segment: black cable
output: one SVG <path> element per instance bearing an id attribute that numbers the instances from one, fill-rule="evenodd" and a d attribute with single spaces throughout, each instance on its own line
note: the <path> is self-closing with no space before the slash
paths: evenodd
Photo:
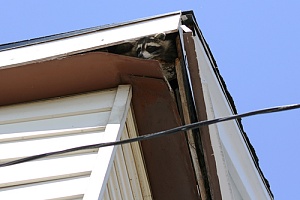
<path id="1" fill-rule="evenodd" d="M 181 131 L 185 131 L 197 128 L 201 126 L 209 125 L 221 122 L 242 118 L 255 115 L 271 113 L 278 112 L 300 108 L 300 104 L 295 104 L 291 105 L 288 105 L 275 107 L 264 109 L 249 112 L 241 114 L 238 114 L 227 117 L 223 117 L 215 119 L 202 121 L 186 125 L 181 126 L 167 130 L 154 133 L 127 139 L 118 141 L 103 143 L 94 144 L 67 149 L 59 151 L 51 152 L 27 157 L 4 163 L 0 164 L 0 167 L 3 167 L 22 163 L 42 158 L 54 155 L 72 152 L 81 150 L 99 148 L 116 145 L 120 145 L 135 142 L 146 140 L 162 136 L 167 135 L 173 134 Z"/>

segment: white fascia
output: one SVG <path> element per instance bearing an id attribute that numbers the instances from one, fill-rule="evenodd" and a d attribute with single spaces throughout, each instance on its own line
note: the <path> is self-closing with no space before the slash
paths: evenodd
<path id="1" fill-rule="evenodd" d="M 13 49 L 5 50 L 0 52 L 0 69 L 31 63 L 42 61 L 65 56 L 96 49 L 136 38 L 163 32 L 170 33 L 177 30 L 180 22 L 181 12 L 176 12 L 165 15 L 159 16 L 114 27 L 111 27 L 93 32 L 64 38 L 42 43 L 30 45 Z"/>
<path id="2" fill-rule="evenodd" d="M 228 176 L 232 176 L 234 182 L 243 199 L 272 199 L 268 192 L 260 174 L 254 163 L 251 153 L 243 137 L 236 120 L 225 122 L 209 126 L 210 135 L 215 158 L 216 159 L 217 171 L 219 178 L 221 191 L 223 199 L 234 199 L 231 182 Z M 217 78 L 214 72 L 210 61 L 202 43 L 199 38 L 199 36 L 195 36 L 194 39 L 200 75 L 202 83 L 208 119 L 223 117 L 233 115 L 233 113 L 227 98 L 224 94 Z"/>

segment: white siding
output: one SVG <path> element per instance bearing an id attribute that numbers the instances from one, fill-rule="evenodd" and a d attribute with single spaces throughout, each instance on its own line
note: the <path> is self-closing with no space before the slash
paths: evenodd
<path id="1" fill-rule="evenodd" d="M 0 108 L 0 163 L 38 154 L 80 146 L 104 142 L 119 140 L 124 131 L 125 121 L 129 108 L 131 95 L 130 86 L 120 86 L 116 89 L 103 91 L 24 104 L 4 107 Z M 106 148 L 83 150 L 49 157 L 16 165 L 0 168 L 0 199 L 102 199 L 106 199 L 110 197 L 110 192 L 106 189 L 107 179 L 111 180 L 110 175 L 110 170 L 113 164 L 117 147 L 104 147 Z M 119 160 L 126 160 L 120 146 L 117 155 L 118 159 L 113 165 L 117 167 L 126 174 L 127 170 L 122 169 L 124 164 L 120 165 Z M 111 187 L 126 187 L 117 183 L 111 182 Z M 132 195 L 136 193 L 131 191 Z"/>
<path id="2" fill-rule="evenodd" d="M 131 144 L 127 144 L 121 146 L 123 147 L 117 149 L 116 157 L 114 163 L 107 186 L 106 191 L 107 195 L 105 199 L 106 200 L 124 199 L 129 200 L 138 200 L 142 199 L 147 200 L 151 200 L 152 198 L 150 188 L 146 175 L 144 165 L 143 165 L 141 152 L 140 152 L 138 143 Z M 130 123 L 127 123 L 122 136 L 122 139 L 126 139 L 129 138 L 128 132 Z M 131 131 L 134 137 L 136 137 L 136 131 Z M 130 114 L 129 116 L 129 120 L 133 120 Z M 134 128 L 132 125 L 132 123 L 130 128 Z"/>

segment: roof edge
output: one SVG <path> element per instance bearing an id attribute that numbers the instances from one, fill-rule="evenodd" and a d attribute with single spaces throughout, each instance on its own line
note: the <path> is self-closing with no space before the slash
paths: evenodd
<path id="1" fill-rule="evenodd" d="M 204 47 L 205 47 L 204 50 L 208 56 L 211 65 L 224 94 L 230 106 L 231 110 L 233 114 L 238 114 L 238 112 L 234 102 L 233 98 L 228 89 L 224 79 L 223 78 L 218 67 L 216 60 L 215 60 L 211 50 L 202 33 L 197 22 L 193 11 L 192 10 L 190 11 L 186 11 L 182 12 L 182 16 L 186 16 L 186 20 L 185 20 L 188 24 L 192 23 L 196 26 L 194 31 L 199 35 L 199 39 L 200 39 Z M 243 138 L 248 148 L 256 168 L 270 196 L 274 198 L 274 196 L 271 190 L 269 182 L 262 171 L 259 164 L 259 160 L 254 148 L 250 141 L 250 140 L 245 131 L 243 127 L 242 120 L 238 118 L 237 123 L 238 125 Z"/>
<path id="2" fill-rule="evenodd" d="M 145 17 L 137 19 L 119 23 L 114 23 L 103 25 L 88 28 L 80 29 L 73 31 L 64 32 L 51 35 L 34 38 L 26 40 L 24 40 L 2 44 L 0 44 L 0 52 L 3 51 L 18 48 L 41 43 L 48 42 L 60 39 L 76 36 L 94 32 L 101 30 L 113 28 L 120 26 L 122 26 L 141 22 L 158 18 L 180 14 L 182 14 L 182 11 L 175 11 L 169 13 L 151 16 L 152 17 Z"/>

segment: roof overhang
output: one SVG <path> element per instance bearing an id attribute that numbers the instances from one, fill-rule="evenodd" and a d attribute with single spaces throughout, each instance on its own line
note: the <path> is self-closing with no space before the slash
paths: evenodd
<path id="1" fill-rule="evenodd" d="M 222 101 L 226 112 L 222 113 L 228 115 L 235 113 L 234 104 L 219 73 L 212 55 L 197 25 L 192 12 L 177 12 L 113 26 L 96 28 L 85 31 L 74 32 L 21 42 L 20 46 L 12 45 L 8 48 L 0 48 L 0 89 L 1 93 L 0 100 L 0 106 L 74 94 L 115 87 L 121 84 L 131 84 L 133 88 L 133 105 L 141 135 L 175 127 L 181 124 L 173 95 L 164 79 L 158 62 L 151 60 L 143 60 L 104 53 L 85 53 L 85 52 L 124 42 L 132 39 L 154 34 L 159 32 L 172 33 L 178 31 L 181 35 L 181 42 L 192 54 L 188 55 L 183 52 L 182 63 L 186 64 L 187 69 L 193 65 L 197 73 L 192 73 L 195 79 L 186 81 L 193 90 L 201 93 L 202 97 L 195 93 L 191 96 L 199 108 L 198 114 L 201 114 L 202 103 L 206 104 L 206 110 L 216 112 L 221 104 L 215 101 Z M 162 199 L 173 199 L 179 195 L 176 191 L 182 190 L 186 191 L 191 190 L 190 195 L 195 193 L 195 180 L 191 180 L 192 165 L 188 159 L 188 154 L 186 144 L 182 134 L 178 134 L 175 139 L 148 141 L 142 143 L 145 154 L 146 164 L 150 167 L 149 171 L 161 174 L 149 174 L 153 181 L 158 184 L 156 190 Z M 248 160 L 251 164 L 251 174 L 247 171 L 239 173 L 243 177 L 250 176 L 259 181 L 261 186 L 267 189 L 261 193 L 268 195 L 270 189 L 258 179 L 264 179 L 262 174 L 257 174 L 256 170 L 260 171 L 259 166 L 250 155 Z M 222 138 L 222 142 L 229 138 L 232 142 L 224 143 L 224 147 L 229 146 L 234 147 L 237 153 L 241 148 L 247 155 L 253 153 L 247 145 L 248 141 L 242 138 L 239 145 L 234 142 L 234 137 Z M 210 93 L 205 91 L 207 84 L 205 77 L 209 75 L 213 77 L 209 86 L 218 85 L 210 91 L 216 92 L 223 98 L 214 98 L 214 103 L 210 108 Z M 215 175 L 211 181 L 218 191 L 220 186 L 213 180 L 220 178 L 220 171 L 213 166 L 211 172 Z M 208 151 L 211 155 L 216 155 L 218 142 L 213 142 L 209 139 L 206 145 L 208 149 L 214 145 L 214 152 Z M 164 159 L 173 158 L 174 155 L 180 155 L 171 162 L 164 162 L 156 163 L 153 159 L 158 157 Z M 244 133 L 237 122 L 233 122 L 235 127 L 234 131 L 239 135 Z M 239 157 L 242 162 L 243 155 L 231 155 L 229 150 L 228 154 L 231 159 Z M 182 22 L 193 31 L 184 33 L 184 26 L 180 26 Z M 179 168 L 183 173 L 176 174 L 178 179 L 173 180 L 173 172 L 177 173 Z M 222 148 L 218 149 L 221 163 L 222 161 Z M 205 120 L 208 116 L 199 116 L 197 120 Z M 219 116 L 218 113 L 211 113 L 211 117 Z M 192 42 L 189 44 L 183 39 L 188 39 Z M 209 67 L 208 71 L 204 71 L 204 66 Z M 243 166 L 235 162 L 234 166 Z M 186 196 L 181 199 L 193 199 Z M 207 132 L 213 133 L 210 128 Z M 198 87 L 203 87 L 201 92 Z M 210 161 L 215 162 L 214 157 Z M 163 187 L 160 182 L 165 183 Z M 185 177 L 188 172 L 189 177 Z"/>
<path id="2" fill-rule="evenodd" d="M 139 136 L 176 127 L 181 125 L 180 119 L 174 96 L 163 76 L 159 62 L 152 60 L 145 60 L 106 53 L 95 52 L 78 55 L 74 55 L 63 58 L 20 66 L 11 68 L 7 68 L 0 70 L 0 92 L 1 90 L 0 102 L 1 106 L 31 101 L 99 90 L 116 87 L 121 84 L 130 84 L 132 87 L 132 104 L 136 119 Z M 141 142 L 146 165 L 153 196 L 156 199 L 197 199 L 198 195 L 193 169 L 184 133 L 178 134 Z"/>
<path id="3" fill-rule="evenodd" d="M 161 70 L 157 61 L 132 58 L 124 56 L 100 52 L 92 52 L 94 53 L 89 53 L 71 56 L 60 59 L 30 64 L 17 67 L 1 69 L 0 78 L 0 89 L 1 93 L 0 102 L 0 106 L 37 100 L 42 99 L 79 93 L 115 87 L 122 83 L 122 76 L 131 75 L 163 79 Z"/>

